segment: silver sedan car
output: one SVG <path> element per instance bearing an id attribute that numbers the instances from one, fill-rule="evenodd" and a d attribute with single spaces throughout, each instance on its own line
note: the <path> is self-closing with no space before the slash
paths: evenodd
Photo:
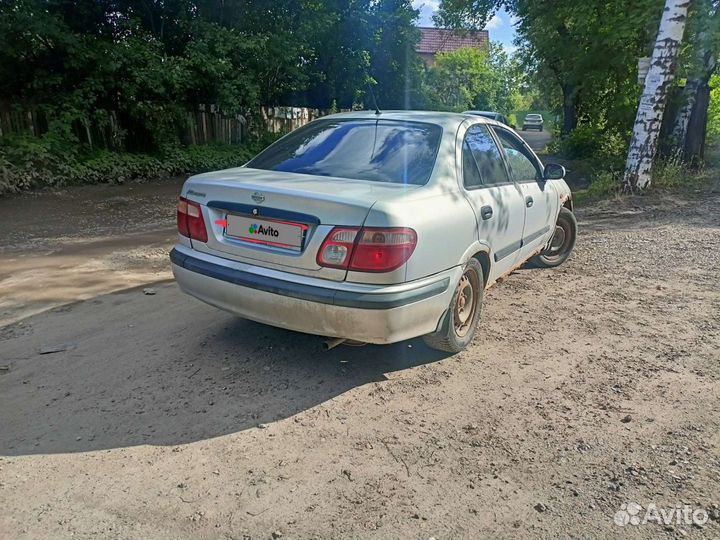
<path id="1" fill-rule="evenodd" d="M 184 184 L 177 209 L 178 241 L 171 253 L 172 269 L 181 290 L 207 303 L 249 319 L 279 327 L 328 337 L 330 346 L 346 340 L 383 344 L 424 336 L 430 347 L 457 353 L 470 344 L 478 329 L 484 289 L 530 259 L 542 266 L 555 267 L 567 259 L 574 247 L 577 229 L 570 189 L 563 179 L 565 170 L 554 164 L 543 165 L 527 144 L 506 126 L 484 117 L 451 113 L 404 111 L 343 113 L 316 120 L 275 142 L 244 166 L 190 177 Z"/>
<path id="2" fill-rule="evenodd" d="M 536 129 L 539 131 L 543 131 L 544 127 L 544 122 L 543 118 L 541 114 L 527 114 L 523 120 L 522 131 L 525 131 L 531 129 Z"/>

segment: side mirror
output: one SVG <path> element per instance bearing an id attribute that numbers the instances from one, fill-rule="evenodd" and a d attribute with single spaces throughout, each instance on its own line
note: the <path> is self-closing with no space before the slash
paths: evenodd
<path id="1" fill-rule="evenodd" d="M 548 163 L 544 169 L 543 176 L 545 180 L 564 179 L 566 172 L 565 168 L 561 165 L 553 163 Z"/>

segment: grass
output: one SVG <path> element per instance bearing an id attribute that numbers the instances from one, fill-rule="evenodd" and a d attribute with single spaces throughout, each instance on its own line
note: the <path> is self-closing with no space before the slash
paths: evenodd
<path id="1" fill-rule="evenodd" d="M 707 188 L 720 189 L 720 143 L 706 148 L 706 159 L 702 167 L 692 167 L 685 163 L 674 160 L 659 161 L 653 168 L 650 188 L 639 194 L 658 192 L 673 193 L 689 193 L 701 191 Z M 622 192 L 623 171 L 602 171 L 593 175 L 589 187 L 584 190 L 576 191 L 574 195 L 576 202 L 582 202 L 620 196 Z"/>

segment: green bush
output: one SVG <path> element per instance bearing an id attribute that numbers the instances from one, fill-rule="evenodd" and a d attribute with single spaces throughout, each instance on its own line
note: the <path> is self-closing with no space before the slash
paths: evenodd
<path id="1" fill-rule="evenodd" d="M 168 149 L 157 155 L 128 153 L 105 150 L 88 151 L 79 145 L 66 144 L 60 149 L 54 148 L 54 144 L 43 138 L 16 138 L 0 140 L 0 194 L 12 193 L 30 189 L 67 185 L 154 180 L 171 176 L 197 173 L 242 165 L 270 141 L 267 137 L 262 137 L 248 145 L 201 145 Z"/>
<path id="2" fill-rule="evenodd" d="M 603 129 L 593 125 L 585 124 L 579 126 L 568 135 L 553 141 L 551 152 L 556 153 L 568 159 L 587 159 L 606 170 L 618 171 L 623 169 L 627 152 L 628 140 L 621 134 Z"/>
<path id="3" fill-rule="evenodd" d="M 708 111 L 707 138 L 709 144 L 720 144 L 720 75 L 716 75 L 711 78 L 710 84 L 712 89 L 711 94 L 710 103 Z"/>

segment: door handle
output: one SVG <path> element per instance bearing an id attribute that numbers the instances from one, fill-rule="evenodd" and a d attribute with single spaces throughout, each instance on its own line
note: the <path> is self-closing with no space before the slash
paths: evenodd
<path id="1" fill-rule="evenodd" d="M 529 208 L 533 206 L 534 202 L 533 198 L 531 196 L 527 196 L 525 199 L 526 208 L 527 207 Z"/>
<path id="2" fill-rule="evenodd" d="M 493 210 L 491 206 L 482 206 L 481 209 L 480 213 L 483 220 L 487 220 L 491 218 L 493 215 Z"/>

